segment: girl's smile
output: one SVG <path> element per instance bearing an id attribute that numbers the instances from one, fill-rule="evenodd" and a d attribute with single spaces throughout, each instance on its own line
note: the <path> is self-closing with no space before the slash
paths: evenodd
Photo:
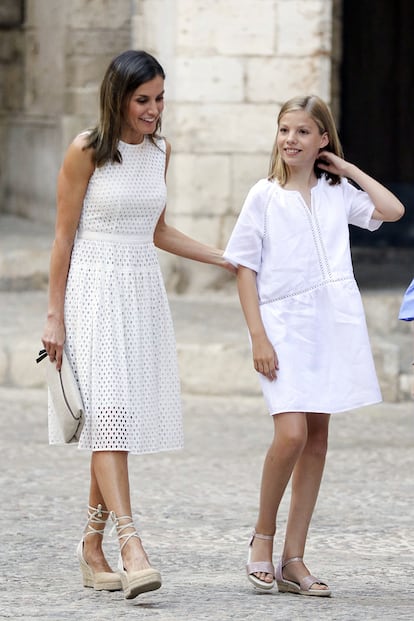
<path id="1" fill-rule="evenodd" d="M 322 135 L 317 125 L 308 113 L 303 110 L 298 110 L 285 113 L 280 120 L 277 136 L 277 144 L 282 158 L 288 165 L 296 165 L 308 163 L 313 165 L 321 148 L 328 144 L 328 136 L 325 131 Z"/>

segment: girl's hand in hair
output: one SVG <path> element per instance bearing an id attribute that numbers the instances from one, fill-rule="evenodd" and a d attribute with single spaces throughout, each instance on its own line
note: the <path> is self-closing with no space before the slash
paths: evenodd
<path id="1" fill-rule="evenodd" d="M 329 172 L 333 174 L 346 177 L 349 176 L 349 173 L 351 165 L 346 161 L 342 158 L 329 151 L 321 151 L 316 162 L 318 167 L 322 170 Z"/>

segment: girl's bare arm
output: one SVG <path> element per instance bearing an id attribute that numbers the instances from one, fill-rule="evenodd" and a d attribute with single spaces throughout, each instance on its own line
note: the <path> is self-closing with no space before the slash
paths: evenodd
<path id="1" fill-rule="evenodd" d="M 240 301 L 252 341 L 252 351 L 255 370 L 272 380 L 276 379 L 277 373 L 279 366 L 277 354 L 267 336 L 262 320 L 260 312 L 256 282 L 256 273 L 247 267 L 239 266 L 237 274 L 237 282 Z"/>
<path id="2" fill-rule="evenodd" d="M 375 209 L 372 215 L 373 219 L 389 222 L 398 221 L 404 214 L 404 207 L 397 197 L 380 183 L 371 177 L 356 166 L 328 151 L 324 151 L 319 154 L 318 167 L 322 169 L 351 179 L 357 183 L 370 197 L 375 206 Z"/>

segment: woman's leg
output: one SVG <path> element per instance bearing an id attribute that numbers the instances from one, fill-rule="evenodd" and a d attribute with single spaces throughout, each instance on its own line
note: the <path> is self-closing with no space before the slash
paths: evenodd
<path id="1" fill-rule="evenodd" d="M 264 464 L 261 484 L 259 514 L 256 526 L 256 532 L 268 535 L 274 535 L 276 526 L 276 516 L 282 498 L 296 463 L 302 452 L 307 440 L 307 421 L 305 413 L 288 412 L 279 414 L 273 416 L 274 428 L 274 436 L 273 441 L 267 453 Z M 273 548 L 272 541 L 257 539 L 252 543 L 251 561 L 272 561 L 272 554 Z M 268 582 L 272 582 L 273 578 L 270 574 L 256 573 L 257 577 Z"/>
<path id="2" fill-rule="evenodd" d="M 117 517 L 132 516 L 128 468 L 128 453 L 121 451 L 97 451 L 92 454 L 91 467 L 94 473 L 91 482 L 91 497 L 92 495 L 92 483 L 96 482 L 96 488 L 94 488 L 95 500 L 101 494 L 103 506 L 115 513 Z M 124 567 L 127 571 L 138 571 L 151 567 L 139 538 L 132 536 L 122 550 L 122 555 Z M 134 528 L 124 529 L 123 534 L 134 532 Z"/>
<path id="3" fill-rule="evenodd" d="M 89 521 L 89 530 L 94 529 L 101 533 L 101 535 L 95 536 L 89 536 L 85 537 L 83 545 L 83 554 L 87 564 L 91 567 L 94 572 L 111 572 L 112 570 L 107 561 L 104 555 L 102 547 L 103 534 L 102 530 L 104 525 L 93 519 Z M 90 471 L 90 482 L 89 505 L 92 508 L 97 508 L 101 504 L 102 512 L 98 519 L 105 520 L 109 517 L 109 512 L 107 508 L 95 474 L 94 465 L 93 454 L 92 452 Z"/>
<path id="4" fill-rule="evenodd" d="M 306 417 L 308 430 L 306 444 L 293 470 L 291 500 L 286 532 L 284 549 L 282 558 L 286 560 L 295 557 L 303 557 L 308 530 L 318 495 L 324 468 L 328 442 L 328 431 L 330 415 L 321 413 L 308 413 Z M 310 573 L 302 562 L 295 562 L 287 566 L 283 572 L 284 577 L 297 582 Z M 327 588 L 320 585 L 315 585 L 311 588 Z"/>

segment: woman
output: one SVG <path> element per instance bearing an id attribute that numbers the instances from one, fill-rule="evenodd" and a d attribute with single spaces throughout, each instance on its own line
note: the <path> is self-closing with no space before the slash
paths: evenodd
<path id="1" fill-rule="evenodd" d="M 128 455 L 181 448 L 183 435 L 178 375 L 173 327 L 155 246 L 177 255 L 234 270 L 222 257 L 222 252 L 193 240 L 167 224 L 165 220 L 165 177 L 171 150 L 170 145 L 158 135 L 164 103 L 164 71 L 156 59 L 144 51 L 125 51 L 111 62 L 103 79 L 100 96 L 100 120 L 96 127 L 77 136 L 69 147 L 58 177 L 56 233 L 51 256 L 48 316 L 42 340 L 49 357 L 60 369 L 63 347 L 78 381 L 85 408 L 85 422 L 78 448 L 92 450 L 88 524 L 77 551 L 85 585 L 100 590 L 124 590 L 126 599 L 161 586 L 161 574 L 151 566 L 132 520 L 128 470 Z M 115 522 L 120 543 L 119 573 L 113 573 L 101 549 L 103 532 L 109 513 Z M 50 404 L 50 443 L 61 443 Z"/>

